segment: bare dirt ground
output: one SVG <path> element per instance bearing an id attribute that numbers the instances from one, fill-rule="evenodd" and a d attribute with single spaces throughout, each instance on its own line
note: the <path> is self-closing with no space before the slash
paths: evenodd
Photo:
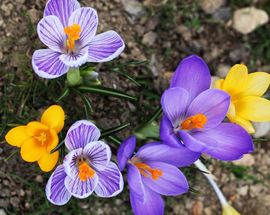
<path id="1" fill-rule="evenodd" d="M 212 74 L 222 76 L 233 64 L 242 62 L 248 65 L 251 71 L 258 70 L 270 71 L 269 56 L 265 51 L 270 45 L 269 41 L 263 35 L 270 36 L 269 24 L 246 36 L 237 33 L 226 24 L 232 16 L 233 11 L 240 7 L 253 5 L 259 8 L 270 8 L 270 4 L 265 1 L 225 1 L 213 12 L 207 14 L 197 1 L 191 1 L 169 0 L 166 4 L 156 7 L 145 4 L 152 1 L 119 0 L 80 0 L 82 5 L 93 7 L 98 11 L 100 23 L 98 32 L 112 29 L 120 33 L 126 42 L 126 49 L 122 55 L 120 61 L 136 60 L 148 62 L 141 67 L 128 68 L 128 72 L 138 79 L 142 77 L 148 82 L 148 86 L 155 95 L 149 94 L 149 90 L 142 89 L 115 74 L 110 73 L 103 68 L 100 72 L 102 81 L 106 86 L 122 89 L 132 94 L 141 94 L 144 99 L 144 107 L 158 105 L 158 97 L 167 86 L 172 73 L 181 59 L 189 54 L 194 53 L 199 55 L 205 59 L 211 69 Z M 20 92 L 14 90 L 20 90 L 20 83 L 27 83 L 29 79 L 40 80 L 33 73 L 31 66 L 31 56 L 34 50 L 43 47 L 37 37 L 35 26 L 42 16 L 45 4 L 45 0 L 0 0 L 0 93 L 1 105 L 9 111 L 0 110 L 0 114 L 3 122 L 11 116 L 19 122 L 23 122 L 23 118 L 33 119 L 42 111 L 42 107 L 50 104 L 54 96 L 49 94 L 47 98 L 33 98 L 32 104 L 28 101 L 24 104 L 17 101 Z M 23 162 L 18 153 L 7 159 L 14 152 L 14 148 L 8 146 L 2 138 L 6 129 L 1 131 L 0 156 L 0 215 L 11 214 L 103 214 L 111 215 L 131 214 L 127 191 L 113 199 L 100 199 L 96 197 L 92 197 L 86 200 L 73 200 L 66 206 L 59 208 L 51 205 L 44 196 L 44 187 L 49 176 L 41 173 L 37 167 Z M 256 149 L 252 156 L 255 162 L 249 166 L 241 166 L 208 159 L 205 162 L 216 177 L 222 190 L 233 206 L 244 215 L 268 215 L 270 210 L 270 142 L 264 140 L 256 142 Z M 213 191 L 201 173 L 192 169 L 186 169 L 187 174 L 192 188 L 198 191 L 198 193 L 191 192 L 183 196 L 166 198 L 166 214 L 197 215 L 216 215 L 220 214 L 221 209 Z M 125 102 L 94 96 L 95 112 L 93 116 L 97 123 L 107 128 L 127 121 L 131 122 L 133 126 L 137 125 L 140 117 L 135 116 L 139 107 L 129 102 Z M 71 97 L 65 104 L 65 108 L 74 114 L 69 116 L 68 124 L 72 123 L 77 117 L 82 115 L 82 104 L 77 97 Z M 31 114 L 34 110 L 38 110 L 32 117 Z M 129 135 L 128 131 L 121 136 Z M 78 106 L 74 108 L 74 100 Z"/>

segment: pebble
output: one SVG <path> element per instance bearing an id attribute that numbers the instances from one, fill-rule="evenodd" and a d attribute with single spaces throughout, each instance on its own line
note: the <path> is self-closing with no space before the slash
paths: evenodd
<path id="1" fill-rule="evenodd" d="M 224 8 L 219 8 L 215 13 L 214 11 L 213 17 L 214 19 L 222 21 L 228 21 L 231 17 L 231 9 L 228 7 Z"/>
<path id="2" fill-rule="evenodd" d="M 216 73 L 217 76 L 221 78 L 225 78 L 226 77 L 228 73 L 231 68 L 232 67 L 226 64 L 221 64 L 219 65 L 218 65 Z"/>
<path id="3" fill-rule="evenodd" d="M 35 179 L 36 182 L 41 183 L 43 182 L 43 177 L 41 175 L 37 175 Z"/>
<path id="4" fill-rule="evenodd" d="M 149 6 L 160 6 L 165 4 L 169 1 L 167 0 L 145 0 L 144 3 L 144 5 Z"/>
<path id="5" fill-rule="evenodd" d="M 155 44 L 157 37 L 158 37 L 156 33 L 152 31 L 151 31 L 147 33 L 143 36 L 142 43 L 147 46 L 153 46 Z"/>
<path id="6" fill-rule="evenodd" d="M 33 8 L 29 10 L 27 11 L 29 12 L 27 12 L 32 23 L 34 24 L 38 23 L 38 22 L 40 19 L 41 15 L 40 11 L 37 10 Z"/>
<path id="7" fill-rule="evenodd" d="M 199 5 L 200 7 L 204 12 L 208 14 L 212 14 L 223 5 L 225 4 L 225 0 L 199 0 Z"/>
<path id="8" fill-rule="evenodd" d="M 0 208 L 0 215 L 6 215 L 6 213 L 4 209 Z"/>
<path id="9" fill-rule="evenodd" d="M 145 11 L 143 5 L 139 1 L 135 0 L 122 0 L 122 3 L 124 7 L 125 11 L 136 18 L 138 18 L 145 14 Z"/>
<path id="10" fill-rule="evenodd" d="M 264 137 L 265 136 L 269 133 L 270 129 L 270 122 L 254 122 L 253 124 L 255 129 L 255 133 L 252 135 L 256 138 Z"/>
<path id="11" fill-rule="evenodd" d="M 266 11 L 258 9 L 254 7 L 248 7 L 240 9 L 239 9 L 234 12 L 232 20 L 232 27 L 237 31 L 243 34 L 248 34 L 252 32 L 258 27 L 265 24 L 269 21 L 269 17 Z"/>

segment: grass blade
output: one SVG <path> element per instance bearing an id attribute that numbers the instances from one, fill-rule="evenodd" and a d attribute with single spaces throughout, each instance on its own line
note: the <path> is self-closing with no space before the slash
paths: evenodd
<path id="1" fill-rule="evenodd" d="M 130 126 L 130 123 L 126 123 L 126 124 L 121 125 L 111 128 L 104 130 L 101 132 L 101 137 L 100 137 L 101 139 L 112 135 L 117 133 L 123 130 L 129 126 Z"/>
<path id="2" fill-rule="evenodd" d="M 91 86 L 87 87 L 79 87 L 77 88 L 80 92 L 85 93 L 89 92 L 90 93 L 95 93 L 107 96 L 110 96 L 120 98 L 131 101 L 137 101 L 137 97 L 132 96 L 121 91 L 109 88 L 98 86 Z"/>

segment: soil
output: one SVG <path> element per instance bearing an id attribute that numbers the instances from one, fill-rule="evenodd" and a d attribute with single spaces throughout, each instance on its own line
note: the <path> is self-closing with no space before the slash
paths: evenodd
<path id="1" fill-rule="evenodd" d="M 126 43 L 126 49 L 119 59 L 111 63 L 98 66 L 102 83 L 106 86 L 125 91 L 130 94 L 140 96 L 139 104 L 101 96 L 90 95 L 94 108 L 94 112 L 91 116 L 101 128 L 109 128 L 127 122 L 131 123 L 130 128 L 119 134 L 120 139 L 128 136 L 138 124 L 158 106 L 161 93 L 168 87 L 169 80 L 173 72 L 182 58 L 193 53 L 197 54 L 206 60 L 211 70 L 212 74 L 222 76 L 231 65 L 242 62 L 248 65 L 251 71 L 270 68 L 267 57 L 263 51 L 259 58 L 252 48 L 258 47 L 259 30 L 247 35 L 242 35 L 231 28 L 227 23 L 232 16 L 233 11 L 240 7 L 252 5 L 261 8 L 270 8 L 270 4 L 265 1 L 223 1 L 218 8 L 209 14 L 197 1 L 168 0 L 166 4 L 159 6 L 146 5 L 152 1 L 122 0 L 80 0 L 82 5 L 95 8 L 99 16 L 99 25 L 98 32 L 103 32 L 111 29 L 117 31 L 124 39 Z M 39 78 L 33 73 L 31 65 L 31 57 L 34 50 L 43 47 L 37 36 L 36 25 L 42 17 L 45 4 L 45 0 L 0 0 L 0 99 L 2 107 L 0 111 L 2 124 L 21 124 L 37 118 L 46 106 L 50 105 L 60 95 L 65 78 L 49 82 Z M 131 214 L 127 189 L 114 199 L 102 199 L 94 197 L 84 200 L 73 199 L 70 203 L 63 207 L 55 207 L 46 200 L 43 189 L 50 174 L 41 173 L 35 164 L 26 163 L 20 159 L 19 150 L 6 144 L 3 137 L 9 127 L 1 127 L 0 134 L 0 215 L 13 214 L 102 214 L 110 215 Z M 220 187 L 232 205 L 243 215 L 268 215 L 270 210 L 270 177 L 269 173 L 270 157 L 270 142 L 266 140 L 258 140 L 256 144 L 256 149 L 252 156 L 256 162 L 249 166 L 240 166 L 210 159 L 206 157 L 204 161 L 215 176 Z M 202 174 L 193 168 L 185 168 L 184 170 L 194 191 L 178 197 L 166 197 L 166 214 L 216 215 L 221 214 L 221 209 L 218 201 L 212 189 Z M 67 113 L 66 128 L 76 120 L 85 117 L 82 100 L 76 95 L 72 94 L 61 102 Z M 129 66 L 124 67 L 124 71 L 142 82 L 142 87 L 137 86 L 122 76 L 110 71 L 110 68 L 135 60 L 143 63 L 141 65 Z M 53 87 L 52 92 L 42 92 L 43 87 Z M 269 23 L 264 28 L 270 29 Z M 129 6 L 135 2 L 135 6 Z M 34 87 L 36 91 L 30 89 Z"/>

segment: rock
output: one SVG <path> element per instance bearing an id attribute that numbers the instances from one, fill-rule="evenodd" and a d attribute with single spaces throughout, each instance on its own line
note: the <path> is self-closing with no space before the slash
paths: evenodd
<path id="1" fill-rule="evenodd" d="M 245 62 L 245 59 L 247 59 L 249 55 L 249 52 L 246 47 L 242 46 L 238 46 L 240 47 L 236 47 L 234 50 L 230 51 L 229 56 L 230 60 L 234 63 Z"/>
<path id="2" fill-rule="evenodd" d="M 29 10 L 28 11 L 27 13 L 32 23 L 34 24 L 38 23 L 38 20 L 39 22 L 41 16 L 41 12 L 33 8 Z"/>
<path id="3" fill-rule="evenodd" d="M 210 0 L 212 1 L 206 0 L 199 0 L 199 5 L 202 10 L 206 13 L 208 14 L 212 14 L 223 5 L 225 4 L 225 0 Z"/>
<path id="4" fill-rule="evenodd" d="M 151 31 L 147 33 L 143 36 L 142 43 L 147 46 L 151 46 L 155 44 L 157 37 L 158 37 L 156 33 L 152 31 Z"/>
<path id="5" fill-rule="evenodd" d="M 253 124 L 255 128 L 255 133 L 252 135 L 256 138 L 264 137 L 265 136 L 269 133 L 270 129 L 270 122 L 254 122 Z"/>
<path id="6" fill-rule="evenodd" d="M 222 21 L 228 21 L 231 17 L 231 9 L 228 7 L 224 8 L 219 8 L 215 13 L 214 11 L 213 17 L 214 19 Z"/>
<path id="7" fill-rule="evenodd" d="M 246 196 L 248 192 L 249 187 L 247 186 L 243 186 L 237 189 L 237 193 L 242 196 Z"/>
<path id="8" fill-rule="evenodd" d="M 232 27 L 237 31 L 243 34 L 248 34 L 255 30 L 258 27 L 267 23 L 269 19 L 269 17 L 267 13 L 263 10 L 257 9 L 254 7 L 248 7 L 240 9 L 239 9 L 234 12 L 231 24 L 232 24 Z"/>
<path id="9" fill-rule="evenodd" d="M 0 211 L 0 215 L 6 215 L 6 214 L 5 210 L 1 208 Z"/>
<path id="10" fill-rule="evenodd" d="M 196 201 L 193 206 L 192 209 L 192 215 L 201 215 L 203 211 L 203 203 L 200 201 Z"/>
<path id="11" fill-rule="evenodd" d="M 233 164 L 243 166 L 248 166 L 246 167 L 250 166 L 253 166 L 255 164 L 255 160 L 253 156 L 254 155 L 249 154 L 245 154 L 247 155 L 244 155 L 241 159 L 233 161 Z"/>
<path id="12" fill-rule="evenodd" d="M 220 66 L 219 64 L 216 72 L 216 75 L 221 78 L 225 78 L 226 77 L 228 73 L 231 68 L 231 66 L 224 64 L 220 64 Z"/>
<path id="13" fill-rule="evenodd" d="M 43 182 L 43 177 L 41 175 L 37 175 L 35 179 L 36 182 L 41 183 Z"/>
<path id="14" fill-rule="evenodd" d="M 144 5 L 149 6 L 160 6 L 165 4 L 169 1 L 167 0 L 145 0 L 144 3 Z"/>
<path id="15" fill-rule="evenodd" d="M 191 39 L 192 35 L 191 30 L 187 27 L 185 25 L 181 25 L 179 26 L 178 26 L 176 30 L 178 34 L 180 34 L 183 38 L 185 41 L 189 41 Z"/>
<path id="16" fill-rule="evenodd" d="M 139 17 L 145 14 L 145 11 L 143 7 L 142 3 L 138 2 L 140 1 L 134 0 L 122 0 L 122 3 L 124 7 L 125 11 L 136 18 L 140 18 Z"/>

